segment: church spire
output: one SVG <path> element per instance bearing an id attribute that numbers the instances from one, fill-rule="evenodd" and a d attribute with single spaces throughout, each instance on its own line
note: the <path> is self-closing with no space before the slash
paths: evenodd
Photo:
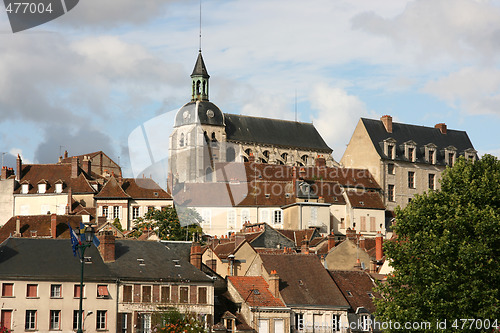
<path id="1" fill-rule="evenodd" d="M 202 55 L 201 50 L 199 51 L 198 57 L 195 66 L 191 75 L 192 83 L 192 101 L 209 101 L 209 75 L 206 68 Z"/>

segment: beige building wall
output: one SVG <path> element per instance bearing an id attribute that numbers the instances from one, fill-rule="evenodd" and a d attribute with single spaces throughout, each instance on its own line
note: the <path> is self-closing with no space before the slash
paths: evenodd
<path id="1" fill-rule="evenodd" d="M 0 180 L 0 226 L 6 223 L 14 214 L 14 197 L 13 195 L 15 183 L 15 179 L 7 179 L 5 180 Z"/>
<path id="2" fill-rule="evenodd" d="M 94 196 L 94 194 L 73 194 L 72 196 L 73 200 L 77 201 L 78 202 L 84 207 L 95 207 Z"/>
<path id="3" fill-rule="evenodd" d="M 40 194 L 36 195 L 24 194 L 17 194 L 13 195 L 14 199 L 14 215 L 44 215 L 49 213 L 61 215 L 65 214 L 68 201 L 68 196 L 65 192 L 60 194 Z"/>
<path id="4" fill-rule="evenodd" d="M 341 204 L 333 204 L 330 206 L 330 210 L 331 230 L 333 230 L 336 234 L 340 233 L 344 234 L 347 224 L 347 216 L 346 207 L 348 207 L 344 204 L 340 205 Z"/>
<path id="5" fill-rule="evenodd" d="M 330 233 L 330 208 L 326 205 L 306 205 L 296 204 L 288 207 L 283 210 L 284 214 L 284 220 L 283 229 L 298 230 L 308 229 L 310 227 L 319 227 L 321 233 Z"/>
<path id="6" fill-rule="evenodd" d="M 26 310 L 36 310 L 36 331 L 43 332 L 49 332 L 50 314 L 51 310 L 60 310 L 60 331 L 65 332 L 73 332 L 73 320 L 74 310 L 79 310 L 79 298 L 74 296 L 74 286 L 79 284 L 79 282 L 43 281 L 26 281 L 13 280 L 9 281 L 2 281 L 2 283 L 14 283 L 14 289 L 13 297 L 1 297 L 1 310 L 13 310 L 12 315 L 12 324 L 13 332 L 25 332 Z M 96 325 L 97 311 L 106 311 L 107 332 L 116 332 L 116 284 L 96 283 L 85 281 L 83 307 L 85 316 L 90 310 L 93 313 L 84 318 L 85 332 L 96 332 Z M 110 298 L 97 298 L 97 285 L 106 285 L 108 289 Z M 31 298 L 27 297 L 27 284 L 32 284 L 37 285 L 37 297 Z M 57 297 L 51 298 L 51 285 L 61 285 L 61 297 Z"/>

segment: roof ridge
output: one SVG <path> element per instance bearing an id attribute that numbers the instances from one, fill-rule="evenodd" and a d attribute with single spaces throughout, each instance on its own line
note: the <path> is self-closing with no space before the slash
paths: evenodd
<path id="1" fill-rule="evenodd" d="M 267 117 L 259 116 L 244 115 L 240 114 L 228 113 L 223 113 L 225 117 L 227 115 L 231 116 L 235 116 L 248 118 L 265 119 L 276 121 L 292 123 L 298 123 L 300 124 L 315 125 L 311 122 L 307 122 L 290 120 L 280 119 Z"/>

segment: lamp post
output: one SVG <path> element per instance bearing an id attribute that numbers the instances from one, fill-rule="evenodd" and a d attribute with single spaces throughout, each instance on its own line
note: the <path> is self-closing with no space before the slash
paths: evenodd
<path id="1" fill-rule="evenodd" d="M 79 230 L 80 234 L 81 244 L 76 246 L 80 251 L 81 270 L 80 283 L 79 307 L 78 322 L 78 326 L 77 333 L 83 333 L 82 326 L 82 317 L 83 309 L 82 311 L 83 299 L 83 283 L 84 271 L 85 259 L 84 254 L 86 249 L 90 247 L 93 241 L 94 237 L 94 227 L 89 224 L 86 224 L 83 229 Z M 82 238 L 82 233 L 84 234 Z"/>

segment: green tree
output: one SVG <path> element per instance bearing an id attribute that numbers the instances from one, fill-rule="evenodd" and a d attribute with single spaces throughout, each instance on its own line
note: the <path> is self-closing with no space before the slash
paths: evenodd
<path id="1" fill-rule="evenodd" d="M 191 240 L 195 235 L 201 242 L 202 229 L 199 224 L 202 219 L 195 210 L 187 208 L 181 208 L 178 215 L 175 207 L 171 206 L 167 206 L 160 210 L 152 209 L 147 212 L 143 218 L 138 218 L 135 225 L 137 229 L 133 234 L 133 236 L 137 237 L 141 235 L 144 229 L 153 229 L 161 240 Z"/>
<path id="2" fill-rule="evenodd" d="M 447 321 L 447 330 L 454 331 L 453 323 L 458 323 L 458 329 L 462 331 L 462 323 L 459 319 L 488 319 L 493 323 L 497 318 L 500 325 L 500 261 L 500 162 L 492 155 L 486 155 L 481 159 L 473 163 L 460 158 L 454 167 L 444 171 L 441 183 L 441 190 L 433 191 L 416 196 L 404 210 L 396 209 L 396 223 L 394 229 L 398 237 L 396 241 L 387 242 L 384 246 L 386 257 L 390 258 L 394 273 L 378 288 L 385 298 L 377 302 L 377 312 L 378 320 L 388 322 L 431 322 L 432 328 L 426 331 L 444 331 L 436 329 L 436 321 Z M 469 331 L 469 321 L 463 331 Z"/>
<path id="3" fill-rule="evenodd" d="M 204 324 L 199 320 L 195 314 L 187 313 L 182 313 L 174 308 L 170 308 L 165 311 L 153 313 L 152 321 L 155 325 L 155 331 L 165 333 L 208 333 L 208 330 L 204 328 Z"/>

